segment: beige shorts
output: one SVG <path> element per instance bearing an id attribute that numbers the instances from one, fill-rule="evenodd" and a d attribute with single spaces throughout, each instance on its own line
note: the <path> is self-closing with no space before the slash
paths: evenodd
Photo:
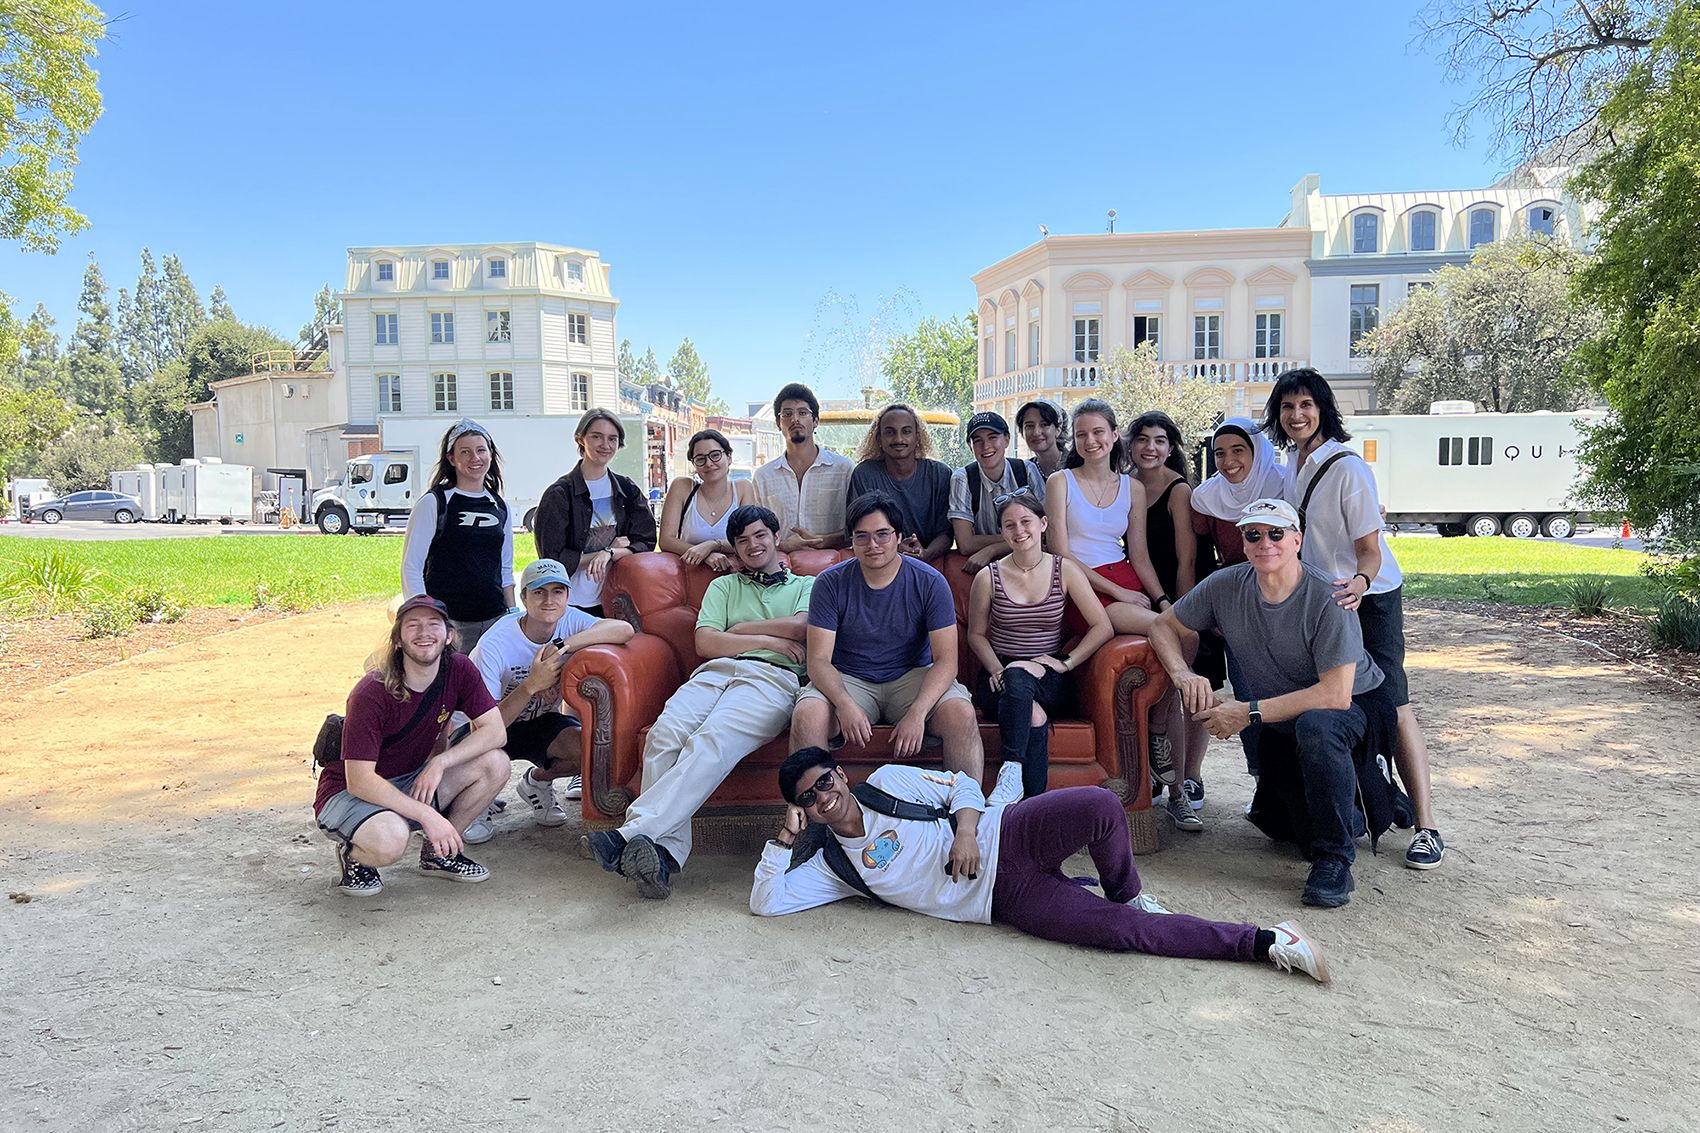
<path id="1" fill-rule="evenodd" d="M 840 673 L 844 686 L 851 699 L 867 717 L 871 725 L 898 724 L 914 704 L 931 669 L 930 665 L 912 670 L 896 680 L 881 683 L 869 682 L 848 674 Z M 961 683 L 953 680 L 934 706 L 933 711 L 948 701 L 958 698 L 972 703 L 970 695 Z M 819 689 L 812 685 L 803 689 L 798 698 L 798 704 L 810 698 L 830 702 Z"/>

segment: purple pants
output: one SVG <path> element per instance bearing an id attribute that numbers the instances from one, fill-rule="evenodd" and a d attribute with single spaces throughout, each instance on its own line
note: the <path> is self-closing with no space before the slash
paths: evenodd
<path id="1" fill-rule="evenodd" d="M 1122 903 L 1140 892 L 1123 804 L 1114 793 L 1096 786 L 1059 789 L 1013 804 L 1003 811 L 999 854 L 992 903 L 991 918 L 1043 939 L 1114 950 L 1199 959 L 1253 961 L 1256 925 L 1216 922 L 1190 916 L 1146 913 Z M 1063 862 L 1084 847 L 1098 868 L 1105 898 L 1089 892 L 1060 872 Z"/>

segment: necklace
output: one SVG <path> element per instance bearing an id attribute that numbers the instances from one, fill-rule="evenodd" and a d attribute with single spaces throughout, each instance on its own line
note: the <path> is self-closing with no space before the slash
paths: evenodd
<path id="1" fill-rule="evenodd" d="M 1094 507 L 1101 510 L 1109 505 L 1119 493 L 1119 476 L 1113 474 L 1109 484 L 1110 489 L 1109 500 L 1101 503 L 1096 485 L 1092 485 L 1091 490 L 1087 490 L 1091 482 L 1077 475 L 1076 480 Z"/>
<path id="2" fill-rule="evenodd" d="M 725 482 L 731 498 L 723 504 L 709 502 L 709 514 L 701 516 L 706 523 L 713 524 L 736 498 L 735 487 L 729 479 Z M 708 500 L 707 493 L 699 489 L 697 497 L 699 514 L 702 510 L 702 502 Z"/>
<path id="3" fill-rule="evenodd" d="M 1006 560 L 1012 568 L 1022 573 L 1030 573 L 1038 568 L 1044 562 L 1044 552 L 1041 552 L 1038 558 L 1029 566 L 1023 566 L 1018 562 L 1013 554 Z"/>

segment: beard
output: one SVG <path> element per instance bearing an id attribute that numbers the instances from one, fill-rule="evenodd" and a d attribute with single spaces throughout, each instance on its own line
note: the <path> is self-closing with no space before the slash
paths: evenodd
<path id="1" fill-rule="evenodd" d="M 808 438 L 807 432 L 800 429 L 793 429 L 790 434 L 790 440 L 794 443 L 798 444 L 805 443 Z"/>
<path id="2" fill-rule="evenodd" d="M 416 665 L 423 667 L 430 666 L 439 660 L 445 651 L 448 641 L 447 635 L 443 640 L 430 649 L 422 649 L 404 641 L 399 646 L 405 658 Z"/>

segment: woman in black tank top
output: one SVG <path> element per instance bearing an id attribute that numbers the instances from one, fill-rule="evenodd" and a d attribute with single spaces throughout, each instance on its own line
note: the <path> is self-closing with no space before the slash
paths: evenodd
<path id="1" fill-rule="evenodd" d="M 470 419 L 461 419 L 445 433 L 430 487 L 410 518 L 403 556 L 403 592 L 410 598 L 415 587 L 444 603 L 457 636 L 457 648 L 468 653 L 489 626 L 507 614 L 514 605 L 513 551 L 509 512 L 501 496 L 502 480 L 499 455 L 489 433 Z"/>

